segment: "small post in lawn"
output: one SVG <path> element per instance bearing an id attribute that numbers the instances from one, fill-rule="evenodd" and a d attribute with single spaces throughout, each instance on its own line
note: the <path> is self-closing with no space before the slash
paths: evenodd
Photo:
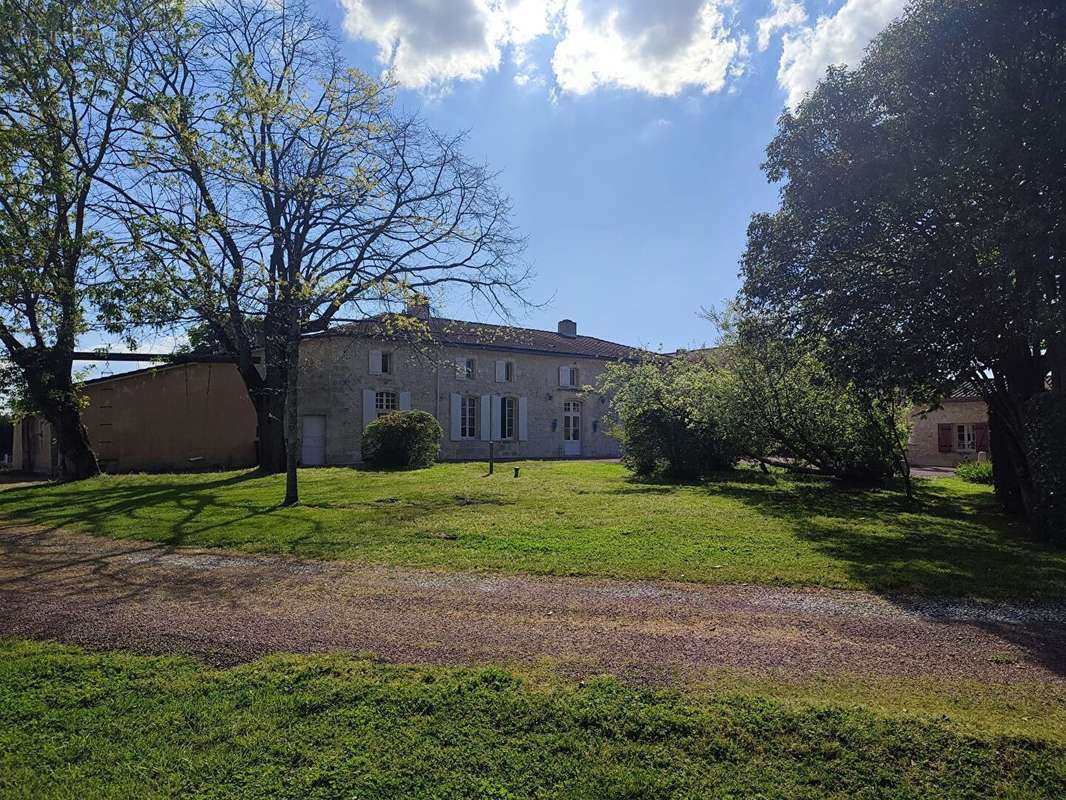
<path id="1" fill-rule="evenodd" d="M 494 473 L 494 441 L 490 440 L 489 443 L 489 465 L 488 474 L 491 475 Z"/>

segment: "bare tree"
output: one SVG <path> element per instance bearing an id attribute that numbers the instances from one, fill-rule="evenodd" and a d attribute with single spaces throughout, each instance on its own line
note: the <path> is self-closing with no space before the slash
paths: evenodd
<path id="1" fill-rule="evenodd" d="M 217 339 L 234 355 L 258 414 L 261 466 L 270 471 L 288 470 L 286 503 L 297 501 L 299 343 L 302 336 L 401 297 L 461 285 L 499 310 L 520 299 L 527 275 L 518 265 L 524 243 L 510 224 L 510 201 L 497 190 L 494 174 L 461 154 L 462 136 L 446 138 L 395 111 L 391 86 L 345 66 L 329 30 L 300 2 L 217 0 L 194 9 L 191 27 L 175 30 L 161 45 L 155 62 L 164 91 L 144 100 L 151 121 L 141 152 L 129 155 L 141 177 L 120 190 L 132 236 L 156 268 L 170 271 L 170 282 L 184 306 L 211 327 Z M 253 362 L 262 347 L 262 370 Z"/>
<path id="2" fill-rule="evenodd" d="M 108 279 L 107 261 L 114 253 L 107 241 L 108 220 L 97 212 L 95 196 L 102 178 L 116 166 L 113 158 L 120 141 L 129 134 L 129 102 L 148 38 L 173 12 L 169 3 L 92 0 L 72 4 L 47 0 L 1 0 L 0 5 L 0 340 L 18 371 L 25 403 L 51 422 L 59 445 L 61 478 L 83 478 L 100 471 L 82 422 L 71 369 L 77 339 L 92 322 L 91 313 L 110 315 L 110 328 L 118 330 L 120 309 L 138 282 L 119 286 Z"/>

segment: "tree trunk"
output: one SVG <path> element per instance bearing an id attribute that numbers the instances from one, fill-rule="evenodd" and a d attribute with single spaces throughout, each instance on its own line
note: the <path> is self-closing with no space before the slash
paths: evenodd
<path id="1" fill-rule="evenodd" d="M 990 403 L 989 410 L 989 437 L 990 451 L 993 467 L 993 480 L 995 495 L 1004 510 L 1011 514 L 1024 515 L 1026 510 L 1023 498 L 1020 473 L 1009 440 L 1009 434 L 999 412 Z"/>
<path id="2" fill-rule="evenodd" d="M 286 487 L 283 505 L 288 506 L 296 504 L 299 499 L 297 470 L 300 447 L 298 396 L 299 356 L 300 334 L 298 322 L 294 322 L 286 347 L 286 374 L 284 400 Z"/>
<path id="3" fill-rule="evenodd" d="M 57 403 L 51 414 L 46 413 L 46 417 L 52 423 L 57 440 L 59 453 L 59 477 L 64 480 L 77 480 L 95 476 L 100 472 L 97 458 L 91 446 L 87 431 L 81 421 L 79 408 L 76 402 Z"/>
<path id="4" fill-rule="evenodd" d="M 259 442 L 259 468 L 270 475 L 280 473 L 286 470 L 285 407 L 284 386 L 265 385 L 256 402 Z M 275 366 L 275 380 L 279 370 Z"/>
<path id="5" fill-rule="evenodd" d="M 58 445 L 60 480 L 79 480 L 97 475 L 101 471 L 82 420 L 71 376 L 71 360 L 69 355 L 58 354 L 51 350 L 25 348 L 11 353 L 13 361 L 21 368 L 30 402 L 51 425 Z"/>

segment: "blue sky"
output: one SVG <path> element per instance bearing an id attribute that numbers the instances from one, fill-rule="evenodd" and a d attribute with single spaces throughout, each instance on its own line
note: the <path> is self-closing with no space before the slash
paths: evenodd
<path id="1" fill-rule="evenodd" d="M 400 85 L 399 102 L 444 132 L 469 131 L 466 152 L 500 172 L 499 182 L 514 202 L 514 223 L 529 238 L 526 256 L 537 274 L 528 295 L 543 307 L 515 311 L 515 323 L 551 329 L 562 316 L 577 320 L 580 332 L 622 342 L 670 350 L 709 341 L 714 332 L 699 316 L 700 308 L 725 302 L 736 293 L 738 264 L 750 214 L 775 207 L 777 192 L 758 168 L 782 109 L 802 97 L 830 63 L 856 63 L 869 40 L 904 8 L 901 0 L 311 0 L 341 36 L 351 64 L 375 75 L 389 68 Z M 461 319 L 479 316 L 459 300 L 444 299 L 442 313 Z M 166 339 L 144 345 L 168 349 Z"/>

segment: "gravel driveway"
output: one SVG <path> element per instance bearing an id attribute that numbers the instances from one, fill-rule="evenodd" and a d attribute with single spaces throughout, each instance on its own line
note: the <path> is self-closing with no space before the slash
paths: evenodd
<path id="1" fill-rule="evenodd" d="M 603 671 L 653 681 L 704 674 L 714 668 L 741 668 L 800 676 L 849 670 L 866 674 L 955 676 L 1001 682 L 1020 680 L 1066 683 L 1066 603 L 1031 605 L 886 598 L 862 592 L 739 585 L 727 586 L 434 572 L 345 562 L 321 562 L 203 550 L 183 549 L 62 532 L 28 532 L 0 526 L 0 635 L 47 638 L 88 646 L 158 653 L 190 653 L 220 664 L 236 663 L 276 651 L 345 651 L 369 653 L 388 661 L 451 664 L 520 663 L 552 658 L 572 675 Z"/>

